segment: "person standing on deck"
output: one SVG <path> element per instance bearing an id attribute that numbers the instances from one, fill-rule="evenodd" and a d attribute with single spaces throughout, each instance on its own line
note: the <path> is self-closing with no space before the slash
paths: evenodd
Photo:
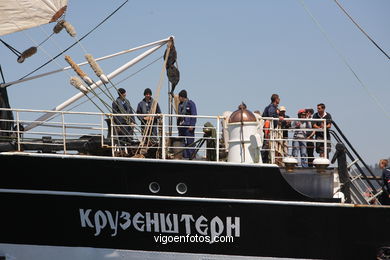
<path id="1" fill-rule="evenodd" d="M 306 130 L 311 128 L 311 126 L 310 122 L 304 121 L 293 121 L 291 127 L 296 129 L 296 131 L 294 131 L 292 146 L 293 146 L 292 155 L 294 158 L 298 158 L 298 153 L 300 153 L 301 162 L 301 166 L 303 167 L 307 167 L 308 166 L 307 161 L 307 145 L 306 141 L 304 141 L 310 133 L 310 131 Z M 298 112 L 298 118 L 304 119 L 306 118 L 306 114 L 305 109 L 300 109 Z"/>
<path id="2" fill-rule="evenodd" d="M 282 131 L 283 135 L 283 139 L 287 139 L 284 141 L 282 141 L 283 157 L 286 156 L 288 156 L 288 140 L 287 140 L 289 135 L 288 132 L 288 130 L 284 130 Z M 291 121 L 285 120 L 281 121 L 279 121 L 280 128 L 283 129 L 289 129 L 291 126 Z M 281 105 L 279 111 L 279 116 L 283 117 L 284 119 L 289 118 L 291 118 L 287 115 L 286 114 L 286 107 L 282 106 Z"/>
<path id="3" fill-rule="evenodd" d="M 314 153 L 314 142 L 307 142 L 307 147 L 308 163 L 308 167 L 313 167 Z M 310 119 L 313 118 L 314 110 L 310 108 L 309 108 L 307 109 L 306 110 L 306 118 Z M 307 139 L 312 139 L 312 138 L 314 135 L 315 134 L 313 130 L 308 136 Z"/>
<path id="4" fill-rule="evenodd" d="M 327 141 L 331 140 L 330 139 L 329 129 L 331 128 L 332 117 L 331 117 L 330 113 L 325 112 L 325 104 L 321 103 L 317 105 L 317 111 L 318 112 L 313 115 L 313 119 L 325 119 L 326 121 L 326 126 L 324 126 L 323 122 L 318 121 L 314 122 L 313 123 L 313 128 L 317 129 L 318 130 L 322 130 L 326 127 L 326 133 Z M 321 156 L 319 157 L 324 157 L 325 152 L 324 143 L 325 142 L 317 142 L 316 145 L 316 152 Z M 316 140 L 324 140 L 324 131 L 316 131 L 315 136 Z M 329 157 L 330 147 L 330 142 L 327 142 L 327 158 Z"/>
<path id="5" fill-rule="evenodd" d="M 388 167 L 388 165 L 389 161 L 386 159 L 381 159 L 379 162 L 379 168 L 382 169 L 383 169 L 382 174 L 382 179 L 383 183 L 382 187 L 383 191 L 382 195 L 380 198 L 380 200 L 381 204 L 388 205 L 390 205 L 390 167 Z"/>
<path id="6" fill-rule="evenodd" d="M 177 119 L 177 123 L 179 135 L 184 137 L 184 142 L 186 149 L 184 149 L 183 154 L 183 158 L 191 159 L 193 155 L 194 149 L 192 148 L 186 148 L 190 145 L 194 142 L 196 118 L 192 117 L 180 117 Z M 195 103 L 187 98 L 187 94 L 186 90 L 181 90 L 179 93 L 179 100 L 180 102 L 178 108 L 178 115 L 197 115 L 197 111 Z"/>
<path id="7" fill-rule="evenodd" d="M 138 118 L 141 122 L 141 128 L 144 136 L 145 135 L 152 135 L 155 139 L 157 136 L 157 126 L 156 128 L 157 121 L 157 117 L 155 117 L 152 121 L 152 131 L 148 133 L 144 133 L 146 124 L 149 119 L 151 120 L 149 116 L 145 116 L 145 114 L 149 114 L 151 113 L 152 105 L 153 103 L 152 92 L 150 88 L 146 88 L 144 91 L 144 99 L 138 104 L 136 113 L 139 114 L 144 114 L 143 116 L 138 116 Z M 156 110 L 153 112 L 156 114 L 161 114 L 161 112 L 158 102 L 156 105 Z"/>
<path id="8" fill-rule="evenodd" d="M 280 102 L 280 98 L 278 94 L 272 94 L 271 98 L 271 102 L 264 110 L 262 117 L 268 117 L 279 118 L 279 121 L 283 121 L 284 117 L 279 115 L 279 111 L 278 106 Z M 265 140 L 270 138 L 272 133 L 270 131 L 270 127 L 271 123 L 270 120 L 266 120 L 264 124 L 265 139 L 263 144 L 263 148 L 267 150 L 265 150 L 261 152 L 262 156 L 262 159 L 264 163 L 269 163 L 270 160 L 269 155 L 270 155 L 269 150 L 271 146 L 269 140 Z M 273 123 L 274 128 L 277 128 L 278 124 L 278 120 L 274 120 Z"/>
<path id="9" fill-rule="evenodd" d="M 133 137 L 133 125 L 135 125 L 135 117 L 133 116 L 114 116 L 114 124 L 117 125 L 114 129 L 116 130 L 116 135 L 120 135 L 121 136 L 120 140 L 121 139 L 125 136 L 132 141 Z M 113 114 L 129 114 L 133 113 L 133 110 L 128 99 L 126 97 L 126 90 L 122 88 L 118 88 L 118 97 L 112 104 L 112 108 Z"/>

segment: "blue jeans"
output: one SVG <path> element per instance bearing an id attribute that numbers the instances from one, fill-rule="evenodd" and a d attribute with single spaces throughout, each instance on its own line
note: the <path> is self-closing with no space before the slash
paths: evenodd
<path id="1" fill-rule="evenodd" d="M 292 152 L 292 156 L 296 158 L 298 157 L 298 152 L 300 152 L 301 162 L 301 166 L 304 167 L 308 167 L 307 158 L 307 150 L 306 143 L 307 142 L 294 140 L 292 143 L 293 148 Z"/>

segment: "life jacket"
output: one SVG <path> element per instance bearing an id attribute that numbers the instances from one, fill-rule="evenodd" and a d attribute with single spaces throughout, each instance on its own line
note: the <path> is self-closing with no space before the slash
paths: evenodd
<path id="1" fill-rule="evenodd" d="M 264 129 L 265 138 L 269 139 L 267 138 L 269 138 L 270 130 L 270 120 L 266 120 L 264 123 L 263 129 Z"/>

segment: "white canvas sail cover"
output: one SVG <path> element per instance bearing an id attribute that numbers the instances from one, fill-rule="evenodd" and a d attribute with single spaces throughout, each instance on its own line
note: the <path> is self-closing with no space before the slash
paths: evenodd
<path id="1" fill-rule="evenodd" d="M 34 27 L 55 21 L 62 16 L 66 9 L 67 4 L 67 0 L 0 0 L 0 36 Z"/>

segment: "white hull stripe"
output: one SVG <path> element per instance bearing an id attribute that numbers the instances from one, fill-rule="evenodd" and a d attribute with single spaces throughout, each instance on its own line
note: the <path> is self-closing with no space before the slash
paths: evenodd
<path id="1" fill-rule="evenodd" d="M 227 203 L 255 204 L 301 206 L 331 207 L 340 207 L 351 208 L 356 207 L 363 208 L 361 207 L 378 208 L 390 208 L 390 206 L 366 205 L 360 205 L 337 203 L 315 202 L 289 201 L 267 200 L 243 199 L 215 198 L 190 197 L 168 196 L 145 195 L 129 194 L 108 194 L 96 193 L 78 192 L 60 191 L 38 190 L 10 189 L 0 189 L 0 193 L 34 194 L 41 195 L 49 195 L 72 196 L 92 197 L 101 198 L 113 198 L 136 199 L 151 200 L 174 201 L 202 202 Z"/>

